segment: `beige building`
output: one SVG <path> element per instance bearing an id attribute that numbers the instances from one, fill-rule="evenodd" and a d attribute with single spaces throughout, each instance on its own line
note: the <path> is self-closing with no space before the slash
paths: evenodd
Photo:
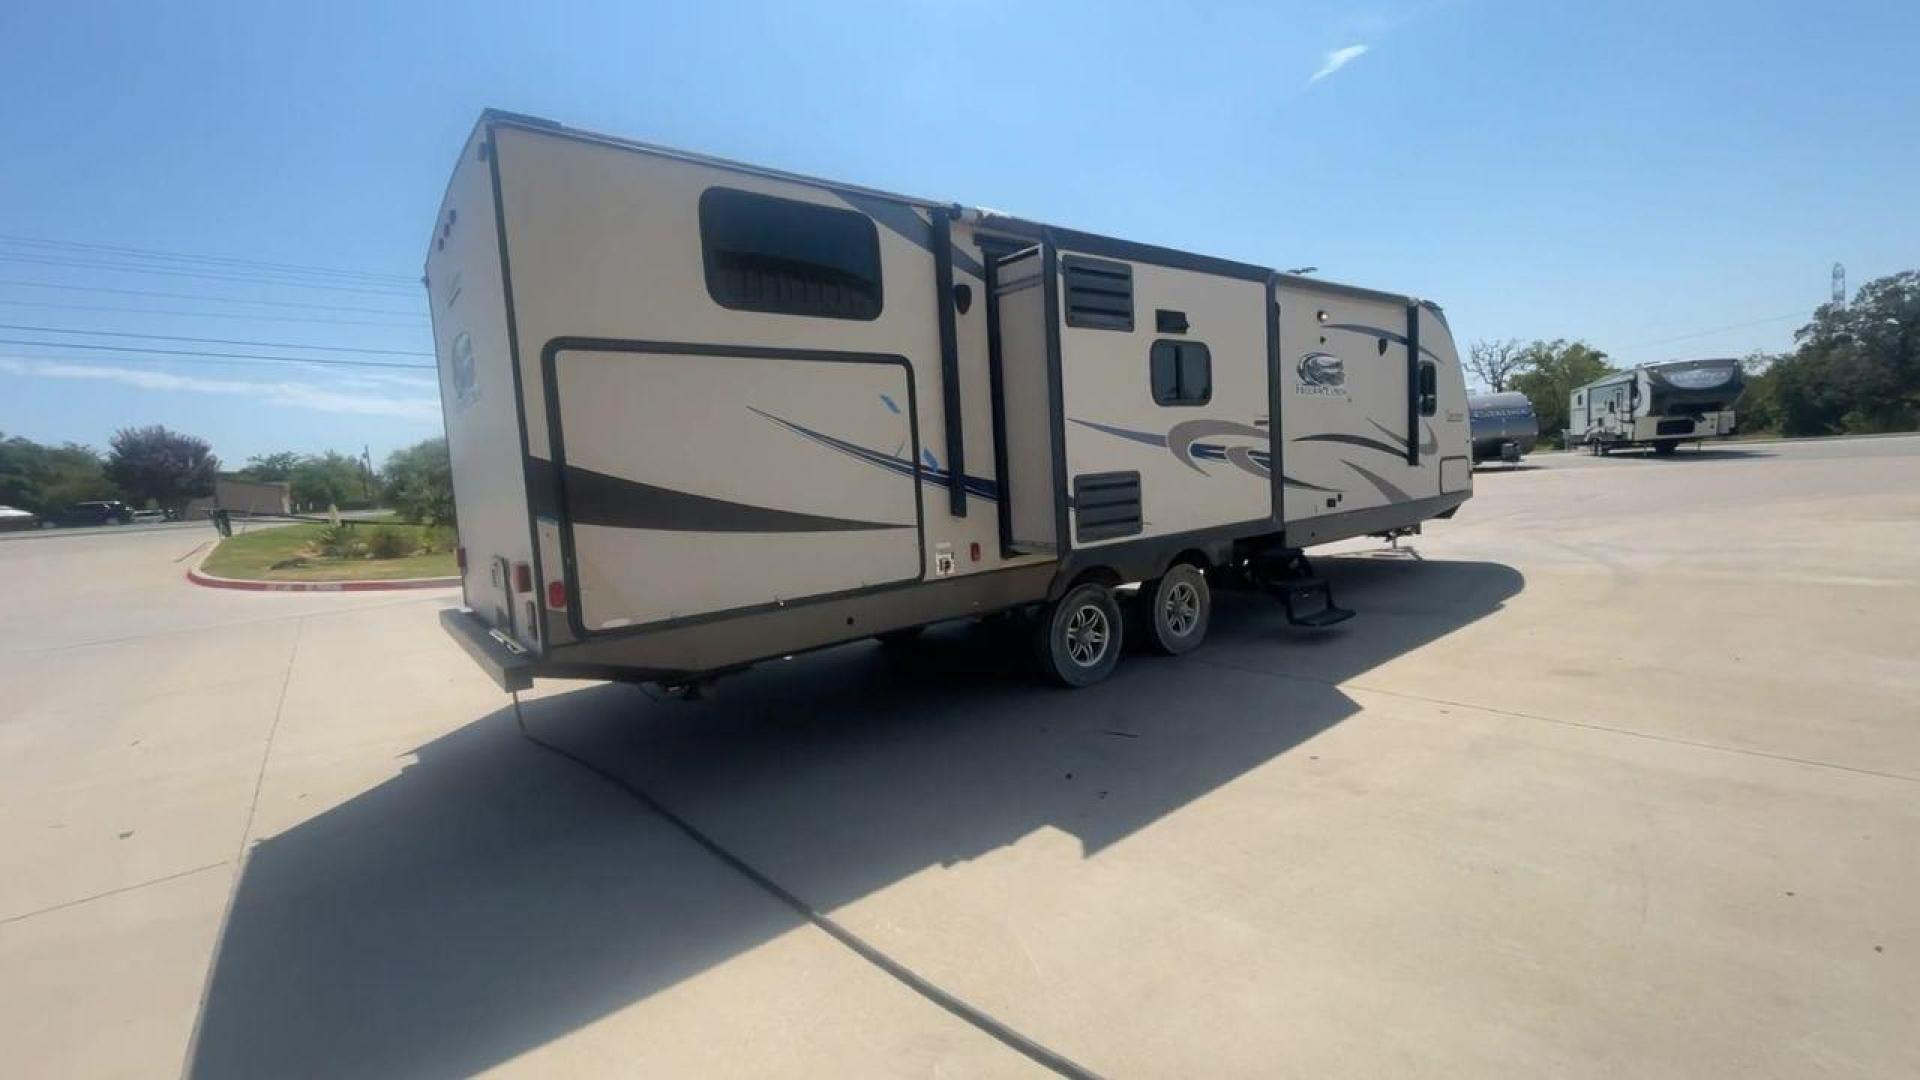
<path id="1" fill-rule="evenodd" d="M 213 496 L 195 499 L 187 505 L 185 516 L 190 519 L 206 518 L 216 508 L 247 515 L 287 514 L 291 512 L 290 483 L 283 481 L 258 481 L 229 476 L 217 477 Z"/>

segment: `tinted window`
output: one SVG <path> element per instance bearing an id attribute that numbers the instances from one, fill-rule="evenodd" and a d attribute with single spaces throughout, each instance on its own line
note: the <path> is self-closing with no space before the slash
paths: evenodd
<path id="1" fill-rule="evenodd" d="M 703 192 L 699 210 L 707 289 L 716 303 L 731 309 L 821 317 L 867 320 L 877 318 L 883 305 L 877 232 L 873 220 L 858 212 L 718 187 Z"/>
<path id="2" fill-rule="evenodd" d="M 1420 367 L 1419 374 L 1420 414 L 1424 416 L 1433 416 L 1437 410 L 1437 366 L 1432 363 L 1423 362 Z"/>
<path id="3" fill-rule="evenodd" d="M 1199 342 L 1162 340 L 1153 343 L 1150 353 L 1150 381 L 1154 399 L 1158 404 L 1170 406 L 1207 404 L 1211 397 L 1211 370 L 1209 349 Z"/>

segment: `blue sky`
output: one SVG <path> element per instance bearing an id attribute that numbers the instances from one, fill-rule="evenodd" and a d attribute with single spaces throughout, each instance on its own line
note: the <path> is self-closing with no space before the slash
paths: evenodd
<path id="1" fill-rule="evenodd" d="M 0 11 L 0 237 L 0 338 L 428 364 L 429 356 L 296 352 L 288 342 L 424 355 L 432 348 L 414 280 L 452 158 L 479 110 L 489 104 L 590 128 L 1144 240 L 1433 297 L 1447 308 L 1458 339 L 1583 337 L 1624 362 L 1784 348 L 1842 260 L 1852 283 L 1919 265 L 1920 8 L 1911 3 L 1497 3 L 1093 4 L 324 4 L 7 4 Z M 432 383 L 408 370 L 195 364 L 169 355 L 0 344 L 0 432 L 103 444 L 117 426 L 158 422 L 207 436 L 230 464 L 262 451 L 372 448 L 374 455 L 440 431 Z M 264 286 L 251 265 L 150 259 L 20 239 L 162 251 L 356 272 Z M 265 348 L 54 334 L 45 327 L 274 343 Z M 167 267 L 166 275 L 107 268 L 133 262 Z"/>

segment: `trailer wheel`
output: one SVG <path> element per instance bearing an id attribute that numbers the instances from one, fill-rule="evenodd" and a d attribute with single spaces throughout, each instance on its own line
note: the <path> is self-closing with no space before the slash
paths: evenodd
<path id="1" fill-rule="evenodd" d="M 1654 453 L 1659 456 L 1672 456 L 1677 450 L 1679 439 L 1662 439 L 1654 442 L 1653 447 Z"/>
<path id="2" fill-rule="evenodd" d="M 1100 681 L 1110 674 L 1119 660 L 1123 627 L 1120 610 L 1110 588 L 1090 582 L 1076 587 L 1047 606 L 1036 627 L 1035 651 L 1043 672 L 1051 679 L 1067 687 L 1080 688 Z"/>
<path id="3" fill-rule="evenodd" d="M 1181 655 L 1196 648 L 1203 642 L 1209 626 L 1211 603 L 1209 586 L 1205 575 L 1191 564 L 1177 564 L 1158 580 L 1141 589 L 1146 625 L 1146 642 L 1151 649 L 1165 655 Z"/>

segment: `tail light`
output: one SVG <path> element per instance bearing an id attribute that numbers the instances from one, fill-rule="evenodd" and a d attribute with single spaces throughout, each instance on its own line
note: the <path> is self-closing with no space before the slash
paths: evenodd
<path id="1" fill-rule="evenodd" d="M 456 564 L 458 569 L 464 574 L 467 568 L 467 553 L 464 546 L 458 546 L 456 549 Z"/>
<path id="2" fill-rule="evenodd" d="M 565 610 L 569 604 L 568 592 L 565 582 L 560 580 L 554 580 L 547 583 L 546 590 L 546 600 L 548 608 L 556 610 Z"/>
<path id="3" fill-rule="evenodd" d="M 514 592 L 519 593 L 529 593 L 533 591 L 532 577 L 530 564 L 523 562 L 514 564 L 513 576 Z"/>

